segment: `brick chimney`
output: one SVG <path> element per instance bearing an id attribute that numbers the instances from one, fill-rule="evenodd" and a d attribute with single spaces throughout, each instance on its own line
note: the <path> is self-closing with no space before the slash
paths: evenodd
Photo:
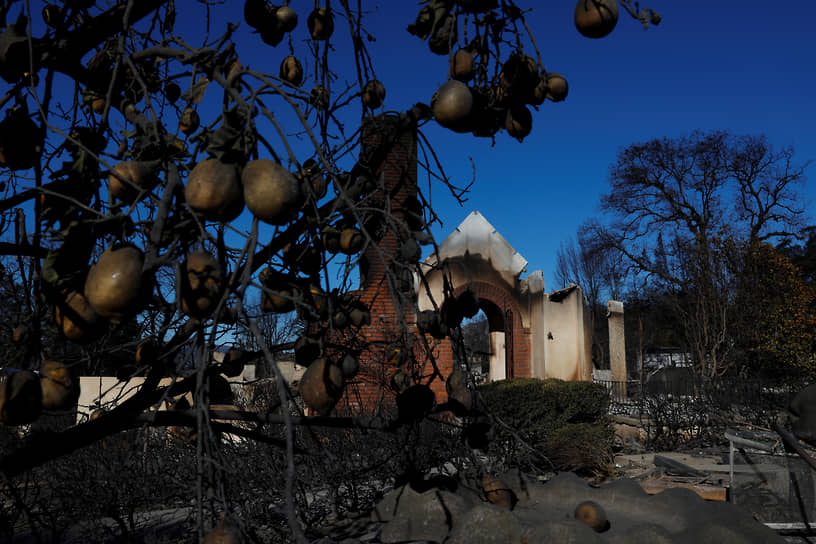
<path id="1" fill-rule="evenodd" d="M 416 205 L 417 191 L 417 129 L 415 121 L 403 115 L 381 115 L 369 120 L 363 125 L 360 162 L 366 170 L 366 163 L 371 164 L 369 171 L 362 174 L 372 177 L 376 187 L 372 200 L 377 201 L 384 212 L 372 215 L 376 221 L 366 225 L 376 242 L 368 246 L 360 260 L 361 287 L 357 294 L 370 308 L 371 324 L 361 328 L 356 339 L 359 345 L 365 346 L 360 358 L 361 371 L 356 380 L 346 388 L 344 403 L 352 412 L 370 413 L 380 411 L 389 412 L 394 406 L 394 392 L 390 385 L 392 377 L 399 369 L 399 364 L 395 364 L 394 351 L 401 344 L 404 354 L 406 345 L 412 345 L 414 336 L 415 308 L 411 267 L 398 263 L 401 245 L 410 235 L 406 225 L 406 213 Z"/>

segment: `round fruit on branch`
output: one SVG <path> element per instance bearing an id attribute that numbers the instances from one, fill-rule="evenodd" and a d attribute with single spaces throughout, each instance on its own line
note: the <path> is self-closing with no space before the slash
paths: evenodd
<path id="1" fill-rule="evenodd" d="M 304 74 L 303 68 L 299 60 L 294 55 L 288 55 L 281 63 L 279 73 L 279 77 L 283 80 L 295 86 L 299 86 L 302 83 Z"/>
<path id="2" fill-rule="evenodd" d="M 363 103 L 367 108 L 372 109 L 380 107 L 384 100 L 386 93 L 385 87 L 380 81 L 375 79 L 366 83 L 363 89 L 362 98 Z"/>
<path id="3" fill-rule="evenodd" d="M 460 326 L 463 316 L 459 304 L 456 298 L 446 298 L 440 309 L 440 315 L 443 324 L 450 329 L 453 329 Z"/>
<path id="4" fill-rule="evenodd" d="M 320 338 L 307 335 L 303 335 L 296 340 L 294 344 L 295 363 L 302 366 L 308 366 L 319 357 L 322 351 L 321 342 Z"/>
<path id="5" fill-rule="evenodd" d="M 357 376 L 360 369 L 359 358 L 351 354 L 346 354 L 341 360 L 339 366 L 343 374 L 344 380 L 350 380 Z"/>
<path id="6" fill-rule="evenodd" d="M 100 115 L 104 113 L 106 103 L 105 98 L 99 95 L 94 94 L 88 97 L 87 97 L 92 111 L 97 114 Z"/>
<path id="7" fill-rule="evenodd" d="M 507 112 L 505 119 L 505 128 L 510 136 L 515 137 L 520 143 L 532 131 L 532 114 L 524 105 L 517 104 L 510 107 Z"/>
<path id="8" fill-rule="evenodd" d="M 325 321 L 328 317 L 328 313 L 329 297 L 323 289 L 316 283 L 311 283 L 305 291 L 305 304 L 299 305 L 297 309 L 299 317 L 308 321 Z"/>
<path id="9" fill-rule="evenodd" d="M 106 249 L 98 260 L 90 269 L 86 278 L 84 289 L 85 297 L 95 311 L 100 315 L 115 323 L 119 322 L 136 311 L 139 305 L 142 286 L 143 253 L 133 246 L 116 247 Z"/>
<path id="10" fill-rule="evenodd" d="M 474 57 L 472 53 L 464 49 L 459 49 L 450 57 L 450 77 L 465 83 L 469 82 L 476 74 L 476 65 Z"/>
<path id="11" fill-rule="evenodd" d="M 412 422 L 421 420 L 432 411 L 436 402 L 435 395 L 432 389 L 427 384 L 417 384 L 409 387 L 397 395 L 396 400 L 399 420 L 403 422 Z"/>
<path id="12" fill-rule="evenodd" d="M 280 25 L 281 29 L 285 32 L 291 32 L 296 28 L 298 21 L 298 16 L 294 9 L 287 5 L 278 7 L 275 11 L 275 15 Z"/>
<path id="13" fill-rule="evenodd" d="M 249 162 L 241 173 L 244 191 L 244 198 L 247 208 L 260 220 L 273 225 L 284 225 L 296 217 L 303 202 L 304 194 L 301 187 L 301 182 L 280 164 L 268 159 L 259 159 Z"/>
<path id="14" fill-rule="evenodd" d="M 547 93 L 547 98 L 554 102 L 558 102 L 562 101 L 567 97 L 568 91 L 568 85 L 566 79 L 560 74 L 551 72 L 546 75 Z"/>
<path id="15" fill-rule="evenodd" d="M 246 363 L 252 356 L 252 354 L 241 349 L 231 349 L 226 353 L 220 354 L 223 356 L 220 365 L 220 373 L 229 378 L 240 376 L 244 369 Z M 214 352 L 213 356 L 214 360 L 218 354 Z"/>
<path id="16" fill-rule="evenodd" d="M 601 38 L 606 36 L 613 31 L 617 23 L 619 14 L 619 8 L 617 0 L 578 0 L 575 9 L 574 16 L 574 20 L 576 28 L 583 36 L 590 38 Z"/>
<path id="17" fill-rule="evenodd" d="M 354 299 L 348 304 L 349 310 L 349 318 L 350 322 L 353 326 L 358 328 L 369 325 L 371 322 L 371 315 L 368 306 L 363 302 L 358 299 Z"/>
<path id="18" fill-rule="evenodd" d="M 528 55 L 517 52 L 510 56 L 508 60 L 503 64 L 500 79 L 500 85 L 511 99 L 519 99 L 524 100 L 532 91 L 538 82 L 538 69 L 535 60 Z"/>
<path id="19" fill-rule="evenodd" d="M 246 23 L 253 28 L 257 30 L 261 29 L 272 14 L 270 7 L 266 0 L 245 0 L 243 12 Z"/>
<path id="20" fill-rule="evenodd" d="M 330 8 L 318 8 L 311 12 L 307 19 L 307 26 L 312 39 L 317 40 L 328 40 L 332 35 L 334 27 L 333 17 Z"/>
<path id="21" fill-rule="evenodd" d="M 344 307 L 337 301 L 335 304 L 334 309 L 331 320 L 331 325 L 336 329 L 341 330 L 347 328 L 350 323 L 350 319 L 348 309 Z"/>
<path id="22" fill-rule="evenodd" d="M 48 26 L 55 29 L 63 25 L 64 21 L 64 17 L 63 10 L 58 6 L 54 4 L 48 4 L 41 10 L 41 15 L 44 23 Z"/>
<path id="23" fill-rule="evenodd" d="M 547 76 L 539 75 L 535 84 L 530 94 L 527 98 L 526 103 L 534 106 L 538 106 L 544 103 L 548 93 L 548 87 L 546 77 Z"/>
<path id="24" fill-rule="evenodd" d="M 365 245 L 365 237 L 359 229 L 352 227 L 347 227 L 340 232 L 339 243 L 339 247 L 341 252 L 347 255 L 354 255 L 360 252 Z"/>
<path id="25" fill-rule="evenodd" d="M 323 85 L 317 85 L 310 91 L 309 103 L 317 109 L 320 110 L 325 110 L 329 108 L 331 96 L 328 90 Z"/>
<path id="26" fill-rule="evenodd" d="M 463 429 L 463 437 L 470 448 L 475 449 L 486 449 L 489 445 L 492 438 L 491 434 L 492 424 L 488 416 L 478 415 L 470 419 L 470 421 L 466 423 Z"/>
<path id="27" fill-rule="evenodd" d="M 213 158 L 198 162 L 189 175 L 185 187 L 185 197 L 190 208 L 209 221 L 228 222 L 238 217 L 244 208 L 244 196 L 237 167 L 233 164 L 225 163 Z"/>
<path id="28" fill-rule="evenodd" d="M 399 256 L 401 262 L 415 264 L 421 259 L 422 249 L 419 243 L 413 238 L 409 238 L 400 245 Z"/>
<path id="29" fill-rule="evenodd" d="M 421 332 L 431 335 L 434 339 L 441 340 L 447 337 L 447 333 L 446 329 L 443 325 L 439 312 L 432 310 L 425 310 L 418 313 L 417 320 L 417 326 Z"/>
<path id="30" fill-rule="evenodd" d="M 8 84 L 13 84 L 19 81 L 30 69 L 32 59 L 29 54 L 29 48 L 30 44 L 27 35 L 28 18 L 21 14 L 15 23 L 8 26 L 0 33 L 0 75 Z"/>
<path id="31" fill-rule="evenodd" d="M 216 258 L 204 250 L 200 250 L 189 254 L 182 267 L 180 291 L 179 295 L 181 299 L 181 311 L 187 315 L 201 319 L 207 317 L 214 311 L 222 296 L 224 288 L 224 276 L 223 271 Z"/>
<path id="32" fill-rule="evenodd" d="M 43 146 L 43 137 L 39 126 L 30 118 L 26 107 L 18 107 L 10 109 L 6 116 L 0 123 L 0 167 L 6 167 L 12 170 L 25 170 L 34 167 L 39 161 Z"/>
<path id="33" fill-rule="evenodd" d="M 67 363 L 43 359 L 40 365 L 39 373 L 42 395 L 42 409 L 47 410 L 68 410 L 75 405 L 79 397 L 79 384 Z"/>
<path id="34" fill-rule="evenodd" d="M 442 85 L 433 96 L 431 100 L 431 107 L 434 115 L 438 123 L 444 127 L 454 130 L 462 130 L 467 121 L 473 106 L 473 97 L 470 90 L 467 85 L 457 80 L 451 80 Z"/>
<path id="35" fill-rule="evenodd" d="M 309 194 L 307 195 L 314 203 L 326 196 L 328 188 L 328 182 L 316 161 L 310 158 L 304 162 L 296 176 L 300 178 L 306 189 Z"/>
<path id="36" fill-rule="evenodd" d="M 414 293 L 417 286 L 417 280 L 415 272 L 411 266 L 399 266 L 395 264 L 392 269 L 395 275 L 394 280 L 394 286 L 398 292 L 404 295 L 410 295 Z"/>
<path id="37" fill-rule="evenodd" d="M 180 86 L 176 83 L 171 81 L 165 84 L 164 88 L 164 92 L 165 96 L 170 103 L 175 103 L 180 97 L 182 93 Z"/>
<path id="38" fill-rule="evenodd" d="M 200 127 L 200 118 L 197 112 L 192 107 L 186 107 L 183 111 L 179 119 L 179 130 L 186 135 L 194 133 Z"/>
<path id="39" fill-rule="evenodd" d="M 470 289 L 465 289 L 457 298 L 457 303 L 464 318 L 473 318 L 478 313 L 480 306 L 480 300 L 476 294 Z"/>
<path id="40" fill-rule="evenodd" d="M 259 275 L 259 279 L 262 285 L 261 305 L 261 309 L 266 312 L 277 313 L 287 313 L 295 310 L 296 288 L 290 283 L 285 275 L 279 273 L 271 268 L 264 268 Z"/>
<path id="41" fill-rule="evenodd" d="M 141 340 L 137 346 L 134 356 L 134 359 L 138 366 L 150 366 L 154 364 L 159 355 L 159 346 L 155 337 L 148 337 Z"/>
<path id="42" fill-rule="evenodd" d="M 302 376 L 300 383 L 300 393 L 306 405 L 319 415 L 324 416 L 328 415 L 342 396 L 343 388 L 343 372 L 337 365 L 333 364 L 325 357 L 321 357 L 312 362 Z"/>
<path id="43" fill-rule="evenodd" d="M 109 192 L 114 198 L 131 205 L 140 195 L 144 195 L 156 185 L 157 181 L 155 174 L 155 163 L 143 161 L 124 161 L 115 165 L 108 178 L 108 186 Z"/>
<path id="44" fill-rule="evenodd" d="M 54 316 L 57 328 L 64 337 L 75 342 L 85 342 L 93 339 L 102 328 L 100 316 L 96 312 L 82 293 L 75 291 L 70 291 L 63 300 L 58 301 L 54 307 Z"/>
<path id="45" fill-rule="evenodd" d="M 328 225 L 322 232 L 321 239 L 324 249 L 329 253 L 333 255 L 341 251 L 340 244 L 341 232 L 335 228 Z"/>

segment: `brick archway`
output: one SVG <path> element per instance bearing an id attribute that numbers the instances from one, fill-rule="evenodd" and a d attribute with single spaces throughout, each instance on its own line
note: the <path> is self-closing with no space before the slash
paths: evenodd
<path id="1" fill-rule="evenodd" d="M 507 378 L 532 376 L 531 346 L 531 330 L 523 324 L 521 309 L 513 296 L 504 288 L 485 281 L 473 280 L 469 284 L 457 287 L 454 291 L 454 295 L 458 296 L 469 289 L 480 299 L 480 306 L 487 316 L 490 324 L 492 318 L 491 330 L 498 330 L 498 320 L 503 325 L 501 329 L 505 334 L 505 354 L 506 374 Z M 451 350 L 450 341 L 446 339 L 447 349 Z M 485 300 L 490 304 L 481 304 Z"/>

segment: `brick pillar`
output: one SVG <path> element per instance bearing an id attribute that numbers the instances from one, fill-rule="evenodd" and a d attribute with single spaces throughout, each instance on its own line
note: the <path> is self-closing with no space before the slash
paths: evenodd
<path id="1" fill-rule="evenodd" d="M 395 294 L 395 275 L 388 273 L 390 269 L 398 275 L 401 267 L 394 265 L 393 257 L 399 253 L 402 242 L 409 234 L 404 228 L 406 211 L 415 203 L 417 192 L 417 149 L 416 124 L 403 116 L 383 115 L 367 121 L 363 127 L 360 164 L 371 163 L 371 171 L 362 174 L 374 177 L 377 189 L 366 198 L 380 202 L 385 212 L 373 215 L 375 219 L 380 218 L 377 239 L 364 252 L 360 262 L 361 287 L 357 296 L 370 307 L 371 324 L 359 330 L 359 340 L 366 347 L 360 357 L 361 371 L 359 377 L 346 391 L 345 402 L 350 411 L 369 413 L 393 407 L 394 394 L 389 385 L 391 378 L 399 367 L 386 361 L 392 347 L 399 342 L 413 346 L 415 315 L 415 294 L 409 292 L 402 300 Z"/>
<path id="2" fill-rule="evenodd" d="M 407 209 L 410 208 L 417 195 L 417 151 L 416 124 L 407 122 L 404 117 L 393 115 L 391 116 L 379 116 L 366 122 L 363 127 L 361 162 L 367 159 L 372 162 L 378 162 L 377 153 L 385 149 L 385 156 L 371 174 L 376 178 L 377 189 L 372 197 L 387 207 L 393 219 L 384 225 L 385 232 L 378 240 L 376 246 L 368 246 L 364 253 L 361 274 L 361 289 L 368 293 L 387 286 L 380 286 L 386 279 L 386 269 L 399 250 L 401 243 L 400 237 L 404 238 L 408 233 L 403 230 Z"/>

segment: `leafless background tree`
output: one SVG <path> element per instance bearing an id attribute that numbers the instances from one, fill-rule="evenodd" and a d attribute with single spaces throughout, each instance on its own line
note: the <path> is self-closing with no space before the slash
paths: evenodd
<path id="1" fill-rule="evenodd" d="M 741 359 L 736 340 L 738 315 L 746 309 L 736 308 L 735 303 L 740 296 L 760 297 L 747 287 L 750 283 L 741 281 L 751 269 L 747 259 L 763 244 L 800 236 L 806 216 L 799 192 L 807 164 L 795 161 L 792 149 L 775 150 L 762 136 L 737 136 L 721 131 L 695 133 L 675 139 L 664 138 L 631 145 L 621 150 L 609 173 L 610 192 L 603 196 L 601 206 L 610 222 L 589 224 L 583 232 L 594 244 L 617 251 L 626 270 L 633 273 L 642 291 L 652 290 L 669 301 L 682 329 L 686 347 L 691 352 L 700 376 L 713 377 L 729 371 Z"/>

